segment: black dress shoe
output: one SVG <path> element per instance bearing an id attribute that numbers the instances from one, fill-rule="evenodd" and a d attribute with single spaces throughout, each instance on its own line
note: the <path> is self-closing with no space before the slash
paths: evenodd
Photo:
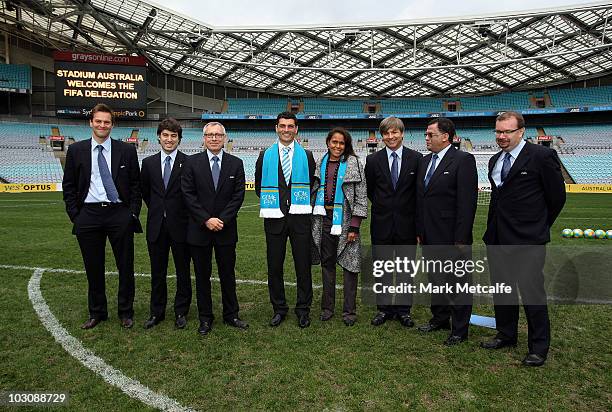
<path id="1" fill-rule="evenodd" d="M 134 323 L 132 318 L 122 318 L 121 320 L 120 318 L 120 323 L 123 328 L 128 329 L 132 328 Z"/>
<path id="2" fill-rule="evenodd" d="M 211 323 L 207 321 L 201 321 L 198 329 L 198 333 L 203 336 L 207 335 L 211 330 Z"/>
<path id="3" fill-rule="evenodd" d="M 516 342 L 495 337 L 495 338 L 485 342 L 481 342 L 480 344 L 481 348 L 488 349 L 500 349 L 506 347 L 512 347 L 516 346 Z"/>
<path id="4" fill-rule="evenodd" d="M 151 316 L 146 322 L 145 320 L 144 327 L 145 329 L 149 329 L 159 324 L 164 319 L 163 317 Z"/>
<path id="5" fill-rule="evenodd" d="M 250 326 L 245 322 L 238 318 L 233 318 L 235 319 L 228 320 L 224 320 L 224 323 L 230 326 L 238 328 L 243 330 L 247 330 Z"/>
<path id="6" fill-rule="evenodd" d="M 425 332 L 425 333 L 446 329 L 450 329 L 450 325 L 448 322 L 444 323 L 433 323 L 429 322 L 429 323 L 422 325 L 417 328 L 420 332 Z"/>
<path id="7" fill-rule="evenodd" d="M 270 326 L 275 327 L 279 326 L 283 321 L 285 318 L 285 316 L 278 313 L 275 313 L 270 322 Z"/>
<path id="8" fill-rule="evenodd" d="M 546 358 L 538 354 L 532 353 L 530 353 L 523 359 L 522 364 L 526 366 L 532 366 L 536 367 L 541 366 L 545 363 L 546 359 Z"/>
<path id="9" fill-rule="evenodd" d="M 343 321 L 346 327 L 347 326 L 353 326 L 355 324 L 355 320 L 350 318 L 344 318 Z"/>
<path id="10" fill-rule="evenodd" d="M 311 323 L 310 319 L 309 314 L 303 314 L 298 317 L 298 326 L 303 329 L 309 327 Z"/>
<path id="11" fill-rule="evenodd" d="M 328 321 L 333 317 L 333 313 L 328 311 L 325 311 L 321 313 L 320 318 L 321 321 Z"/>
<path id="12" fill-rule="evenodd" d="M 372 318 L 371 324 L 375 326 L 379 326 L 385 323 L 388 317 L 388 316 L 386 313 L 382 312 L 378 312 L 373 319 Z"/>
<path id="13" fill-rule="evenodd" d="M 456 335 L 451 335 L 444 341 L 444 345 L 449 346 L 453 346 L 461 343 L 467 340 L 467 338 Z"/>
<path id="14" fill-rule="evenodd" d="M 415 323 L 414 322 L 409 314 L 404 315 L 400 316 L 399 320 L 401 325 L 404 327 L 409 328 L 413 327 Z"/>
<path id="15" fill-rule="evenodd" d="M 183 329 L 185 328 L 187 324 L 186 317 L 183 315 L 177 315 L 175 321 L 175 327 L 179 329 Z"/>
<path id="16" fill-rule="evenodd" d="M 98 324 L 104 320 L 101 319 L 91 318 L 81 325 L 81 329 L 91 329 L 98 325 Z"/>

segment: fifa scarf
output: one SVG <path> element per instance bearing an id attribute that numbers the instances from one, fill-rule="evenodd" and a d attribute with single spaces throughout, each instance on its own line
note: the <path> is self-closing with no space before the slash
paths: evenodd
<path id="1" fill-rule="evenodd" d="M 337 177 L 336 188 L 335 188 L 333 209 L 332 226 L 330 233 L 333 235 L 340 235 L 342 230 L 344 194 L 342 190 L 343 179 L 346 171 L 347 163 L 345 160 L 344 162 L 340 162 Z M 325 216 L 326 212 L 324 205 L 325 187 L 328 182 L 326 182 L 327 174 L 327 169 L 328 153 L 322 158 L 321 171 L 321 184 L 317 192 L 317 194 L 313 214 Z"/>
<path id="2" fill-rule="evenodd" d="M 260 198 L 260 217 L 267 218 L 282 218 L 284 215 L 280 208 L 280 200 L 278 178 L 279 152 L 278 142 L 267 149 L 264 153 L 262 172 L 262 182 Z M 308 214 L 312 213 L 312 207 L 310 203 L 310 183 L 308 161 L 305 150 L 295 141 L 292 163 L 291 183 L 287 182 L 291 187 L 291 205 L 289 211 L 290 214 Z"/>

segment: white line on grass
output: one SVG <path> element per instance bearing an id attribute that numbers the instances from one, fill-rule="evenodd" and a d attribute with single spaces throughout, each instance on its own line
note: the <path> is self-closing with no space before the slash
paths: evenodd
<path id="1" fill-rule="evenodd" d="M 42 323 L 64 350 L 86 367 L 102 377 L 108 383 L 118 388 L 129 396 L 138 400 L 151 407 L 166 411 L 191 411 L 193 410 L 182 406 L 175 400 L 152 390 L 142 384 L 137 380 L 128 377 L 119 370 L 112 367 L 90 350 L 84 347 L 80 341 L 71 335 L 61 324 L 51 311 L 44 298 L 40 289 L 40 282 L 45 269 L 37 268 L 30 279 L 28 286 L 28 294 L 34 308 Z"/>
<path id="2" fill-rule="evenodd" d="M 86 272 L 82 270 L 77 270 L 57 268 L 51 268 L 35 267 L 12 265 L 8 265 L 0 264 L 0 269 L 21 270 L 42 270 L 46 272 L 55 273 L 81 274 L 85 274 Z M 267 281 L 248 279 L 236 279 L 236 283 L 240 284 L 263 285 L 267 286 L 268 285 Z M 135 277 L 151 277 L 151 275 L 147 273 L 135 273 Z M 284 286 L 297 286 L 297 283 L 293 282 L 284 282 Z M 108 271 L 105 275 L 118 275 L 118 273 Z M 313 289 L 318 289 L 322 288 L 322 285 L 317 285 L 313 285 Z M 211 280 L 218 282 L 220 278 L 211 277 Z M 168 275 L 167 278 L 175 278 L 175 275 Z M 342 289 L 342 285 L 337 285 L 336 289 Z"/>
<path id="3" fill-rule="evenodd" d="M 86 271 L 57 268 L 46 268 L 0 264 L 0 269 L 21 270 L 41 270 L 47 272 L 54 273 L 85 274 Z M 581 304 L 610 304 L 610 300 L 598 299 L 592 299 L 582 298 L 576 303 Z M 236 283 L 241 284 L 246 284 L 263 286 L 263 285 L 267 286 L 267 281 L 248 279 L 236 279 Z M 288 286 L 296 287 L 298 283 L 285 281 L 283 285 Z M 135 276 L 140 277 L 150 277 L 151 275 L 147 273 L 135 273 Z M 549 299 L 563 300 L 565 299 L 552 295 L 548 295 Z M 320 289 L 324 286 L 316 284 L 312 284 L 312 289 Z M 118 275 L 118 272 L 106 272 L 106 275 Z M 343 290 L 343 285 L 336 285 L 337 290 Z M 476 296 L 491 296 L 488 294 L 473 294 Z M 211 277 L 211 280 L 219 282 L 219 278 Z M 168 275 L 167 278 L 175 278 L 175 275 Z M 358 290 L 362 290 L 362 286 L 358 286 Z"/>
<path id="4" fill-rule="evenodd" d="M 59 202 L 51 202 L 47 203 L 40 203 L 32 204 L 28 203 L 16 204 L 4 205 L 0 205 L 0 208 L 15 208 L 32 207 L 37 206 L 35 207 L 42 206 L 55 205 L 61 203 Z"/>

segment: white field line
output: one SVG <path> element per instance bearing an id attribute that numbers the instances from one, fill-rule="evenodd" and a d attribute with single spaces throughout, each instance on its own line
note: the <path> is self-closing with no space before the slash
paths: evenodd
<path id="1" fill-rule="evenodd" d="M 53 273 L 81 274 L 85 274 L 85 271 L 59 268 L 50 268 L 36 267 L 12 265 L 8 265 L 0 264 L 0 269 L 19 270 L 42 270 L 46 272 Z M 236 283 L 240 284 L 261 285 L 268 285 L 267 281 L 248 279 L 236 279 Z M 147 273 L 135 273 L 135 277 L 151 277 L 151 274 Z M 294 287 L 298 284 L 294 282 L 284 282 L 284 286 L 290 286 Z M 118 272 L 114 272 L 108 271 L 105 275 L 118 275 Z M 313 289 L 318 289 L 322 288 L 322 285 L 317 285 L 313 285 Z M 219 278 L 215 277 L 211 277 L 211 280 L 219 282 Z M 337 285 L 335 289 L 342 289 L 342 285 Z M 175 278 L 175 275 L 168 275 L 167 278 Z M 191 279 L 195 279 L 193 275 Z"/>
<path id="2" fill-rule="evenodd" d="M 30 279 L 28 286 L 29 299 L 42 323 L 64 350 L 86 367 L 102 377 L 106 382 L 116 387 L 129 396 L 138 400 L 151 407 L 166 411 L 191 411 L 193 410 L 182 406 L 175 400 L 152 390 L 142 384 L 137 380 L 128 377 L 119 370 L 112 367 L 90 350 L 84 347 L 82 343 L 67 331 L 53 314 L 42 295 L 40 288 L 40 282 L 45 269 L 37 268 Z"/>
<path id="3" fill-rule="evenodd" d="M 0 264 L 0 269 L 19 270 L 35 270 L 39 269 L 46 272 L 55 273 L 80 274 L 85 274 L 86 271 L 57 268 L 46 268 L 25 266 L 9 265 Z M 582 298 L 575 304 L 611 305 L 612 301 L 603 299 L 593 299 Z M 236 284 L 245 284 L 261 286 L 267 286 L 267 281 L 248 279 L 236 279 Z M 151 275 L 147 273 L 135 273 L 135 276 L 140 277 L 151 277 Z M 296 287 L 297 283 L 284 281 L 284 286 Z M 562 298 L 552 295 L 548 295 L 548 298 L 554 300 L 563 300 Z M 312 284 L 313 289 L 322 289 L 323 286 L 319 284 Z M 491 296 L 490 294 L 486 294 L 474 293 L 474 296 Z M 118 272 L 106 272 L 106 275 L 118 275 Z M 337 290 L 343 290 L 343 285 L 336 285 Z M 213 281 L 219 282 L 219 278 L 211 277 L 212 282 Z M 167 278 L 175 278 L 175 275 L 168 275 Z M 358 290 L 362 290 L 362 286 L 358 286 Z M 191 279 L 195 279 L 193 275 Z"/>
<path id="4" fill-rule="evenodd" d="M 26 203 L 16 204 L 4 205 L 0 205 L 0 208 L 20 208 L 27 207 L 42 206 L 55 205 L 61 203 L 59 202 L 50 202 L 46 203 L 38 203 L 34 204 Z"/>

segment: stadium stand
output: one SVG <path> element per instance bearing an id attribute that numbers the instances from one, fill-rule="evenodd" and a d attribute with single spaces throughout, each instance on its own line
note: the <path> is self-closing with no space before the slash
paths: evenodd
<path id="1" fill-rule="evenodd" d="M 443 110 L 441 99 L 392 99 L 381 101 L 381 110 L 382 114 L 417 113 L 439 112 Z"/>
<path id="2" fill-rule="evenodd" d="M 19 90 L 32 90 L 31 67 L 27 65 L 0 64 L 0 89 Z"/>
<path id="3" fill-rule="evenodd" d="M 525 110 L 534 108 L 531 99 L 535 98 L 544 99 L 545 92 L 540 91 L 530 92 L 509 92 L 486 96 L 463 97 L 454 99 L 424 98 L 401 98 L 382 100 L 343 100 L 319 98 L 302 98 L 303 108 L 300 113 L 308 115 L 321 114 L 363 114 L 365 103 L 381 107 L 377 113 L 385 115 L 407 113 L 431 113 L 445 111 L 445 101 L 451 101 L 460 102 L 456 110 L 465 112 L 507 110 Z M 550 89 L 548 93 L 552 107 L 566 107 L 608 105 L 612 104 L 612 86 L 578 89 Z M 234 114 L 275 115 L 282 111 L 288 110 L 290 101 L 286 99 L 273 99 L 229 98 L 228 102 L 227 114 Z M 294 103 L 299 106 L 297 99 Z"/>
<path id="4" fill-rule="evenodd" d="M 612 155 L 609 150 L 603 151 L 594 150 L 586 150 L 579 153 L 569 154 L 561 154 L 560 157 L 567 171 L 576 183 L 595 183 L 612 184 Z"/>
<path id="5" fill-rule="evenodd" d="M 228 104 L 227 113 L 230 114 L 259 114 L 274 115 L 287 110 L 288 100 L 286 99 L 231 99 L 227 99 Z"/>
<path id="6" fill-rule="evenodd" d="M 600 87 L 595 87 L 579 89 L 567 89 L 549 90 L 548 93 L 550 97 L 552 105 L 556 107 L 570 107 L 585 106 L 608 105 L 612 104 L 612 86 L 604 86 Z"/>
<path id="7" fill-rule="evenodd" d="M 530 109 L 529 93 L 525 92 L 514 92 L 512 93 L 503 93 L 491 96 L 469 97 L 464 97 L 460 99 L 461 105 L 461 111 L 481 111 L 519 109 Z"/>
<path id="8" fill-rule="evenodd" d="M 303 98 L 304 106 L 303 114 L 349 114 L 364 113 L 363 106 L 364 102 L 357 100 L 340 100 L 305 98 L 304 100 Z"/>

